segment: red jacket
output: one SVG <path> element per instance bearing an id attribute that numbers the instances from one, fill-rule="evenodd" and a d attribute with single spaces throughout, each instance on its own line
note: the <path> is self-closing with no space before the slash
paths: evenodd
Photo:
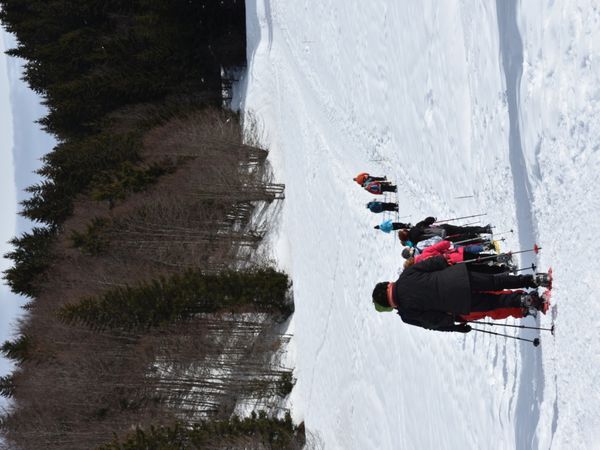
<path id="1" fill-rule="evenodd" d="M 369 192 L 373 194 L 379 195 L 383 193 L 381 187 L 381 183 L 377 181 L 372 181 L 365 185 L 364 188 L 365 189 Z"/>
<path id="2" fill-rule="evenodd" d="M 431 257 L 438 256 L 443 256 L 447 261 L 451 265 L 464 260 L 464 247 L 460 247 L 456 249 L 451 249 L 451 244 L 452 245 L 450 241 L 444 240 L 426 248 L 423 252 L 415 257 L 415 263 L 422 261 Z"/>

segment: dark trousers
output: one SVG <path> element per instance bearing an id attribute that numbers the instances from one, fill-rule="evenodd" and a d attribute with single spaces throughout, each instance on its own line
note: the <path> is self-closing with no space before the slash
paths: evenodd
<path id="1" fill-rule="evenodd" d="M 398 211 L 398 204 L 394 203 L 387 202 L 383 202 L 382 205 L 382 211 L 390 211 L 395 212 L 393 211 Z"/>
<path id="2" fill-rule="evenodd" d="M 396 186 L 391 184 L 381 183 L 381 192 L 396 192 L 397 188 Z"/>
<path id="3" fill-rule="evenodd" d="M 487 233 L 487 228 L 479 226 L 457 226 L 449 224 L 440 224 L 439 227 L 444 229 L 449 234 L 468 234 L 468 233 L 472 234 Z"/>
<path id="4" fill-rule="evenodd" d="M 396 231 L 397 230 L 406 229 L 410 228 L 410 224 L 408 224 L 397 222 L 393 222 L 392 225 L 392 229 Z"/>
<path id="5" fill-rule="evenodd" d="M 472 292 L 471 297 L 471 311 L 487 311 L 496 309 L 522 307 L 521 296 L 525 291 L 510 291 L 510 289 L 514 289 L 530 287 L 534 287 L 533 279 L 533 275 L 510 275 L 505 273 L 499 274 L 492 274 L 482 273 L 474 271 L 469 268 L 470 287 Z"/>
<path id="6" fill-rule="evenodd" d="M 498 274 L 510 272 L 510 268 L 505 265 L 492 265 L 484 263 L 478 263 L 474 262 L 468 262 L 469 270 L 482 273 L 493 274 Z M 466 262 L 466 257 L 465 260 Z"/>
<path id="7" fill-rule="evenodd" d="M 458 226 L 447 224 L 441 224 L 439 225 L 435 225 L 445 230 L 447 235 L 445 239 L 455 242 L 465 240 L 478 238 L 480 233 L 487 233 L 488 231 L 485 227 L 475 226 Z M 483 239 L 480 240 L 474 240 L 468 243 L 471 244 L 475 244 L 480 243 L 484 241 Z"/>
<path id="8" fill-rule="evenodd" d="M 521 296 L 525 291 L 518 290 L 516 291 L 498 291 L 501 293 L 481 292 L 473 292 L 471 296 L 471 312 L 477 312 L 488 311 L 507 308 L 517 308 L 522 306 Z"/>
<path id="9" fill-rule="evenodd" d="M 514 289 L 532 287 L 530 288 L 536 287 L 533 282 L 533 275 L 513 275 L 502 273 L 504 274 L 487 274 L 474 271 L 469 267 L 469 274 L 471 291 L 497 291 L 507 289 Z"/>

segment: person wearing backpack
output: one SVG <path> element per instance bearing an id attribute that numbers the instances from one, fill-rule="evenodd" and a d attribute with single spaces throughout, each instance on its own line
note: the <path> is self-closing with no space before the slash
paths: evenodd
<path id="1" fill-rule="evenodd" d="M 389 202 L 372 201 L 368 203 L 367 202 L 366 206 L 371 212 L 376 213 L 380 213 L 385 211 L 396 212 L 399 210 L 399 206 L 397 203 Z"/>
<path id="2" fill-rule="evenodd" d="M 373 227 L 376 229 L 380 230 L 385 233 L 389 233 L 393 231 L 406 228 L 410 228 L 411 224 L 409 223 L 394 222 L 390 219 L 384 221 L 380 224 Z"/>
<path id="3" fill-rule="evenodd" d="M 387 181 L 387 177 L 386 176 L 380 177 L 372 176 L 368 173 L 364 172 L 359 174 L 353 179 L 353 180 L 361 186 L 363 186 L 368 183 L 374 181 Z"/>

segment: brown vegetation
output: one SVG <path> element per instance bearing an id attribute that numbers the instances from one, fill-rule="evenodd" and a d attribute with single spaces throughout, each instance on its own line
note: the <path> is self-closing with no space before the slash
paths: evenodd
<path id="1" fill-rule="evenodd" d="M 156 183 L 139 192 L 127 192 L 119 199 L 98 202 L 89 195 L 78 197 L 72 217 L 65 222 L 53 246 L 54 263 L 47 272 L 39 295 L 29 306 L 29 314 L 19 327 L 20 336 L 27 336 L 25 356 L 12 377 L 14 407 L 4 419 L 3 428 L 10 444 L 29 450 L 93 448 L 109 441 L 113 433 L 120 435 L 136 427 L 194 421 L 205 417 L 228 418 L 238 403 L 285 396 L 292 384 L 290 371 L 274 364 L 273 356 L 287 338 L 277 331 L 277 318 L 264 314 L 200 314 L 185 322 L 142 331 L 96 331 L 79 324 L 61 322 L 56 315 L 60 307 L 117 287 L 132 286 L 191 268 L 209 273 L 256 264 L 251 257 L 265 233 L 254 226 L 253 214 L 273 201 L 283 198 L 283 186 L 272 182 L 264 150 L 243 144 L 237 116 L 216 109 L 187 113 L 151 130 L 144 136 L 139 167 L 169 163 L 175 170 L 159 178 Z"/>

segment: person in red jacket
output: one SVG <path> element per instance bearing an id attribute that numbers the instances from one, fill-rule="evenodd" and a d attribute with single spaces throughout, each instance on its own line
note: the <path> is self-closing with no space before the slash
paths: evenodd
<path id="1" fill-rule="evenodd" d="M 477 264 L 480 253 L 485 250 L 482 245 L 470 245 L 453 247 L 450 241 L 444 240 L 425 248 L 421 253 L 418 253 L 414 247 L 405 247 L 402 252 L 402 256 L 407 260 L 404 265 L 405 268 L 429 258 L 436 256 L 443 256 L 450 265 L 466 262 L 471 265 L 472 270 L 487 273 L 503 273 L 509 271 L 509 268 L 504 265 L 490 265 L 486 263 Z M 491 259 L 486 262 L 491 262 Z"/>
<path id="2" fill-rule="evenodd" d="M 373 181 L 363 184 L 363 188 L 372 194 L 379 195 L 383 194 L 385 192 L 397 192 L 397 186 L 387 182 Z"/>

